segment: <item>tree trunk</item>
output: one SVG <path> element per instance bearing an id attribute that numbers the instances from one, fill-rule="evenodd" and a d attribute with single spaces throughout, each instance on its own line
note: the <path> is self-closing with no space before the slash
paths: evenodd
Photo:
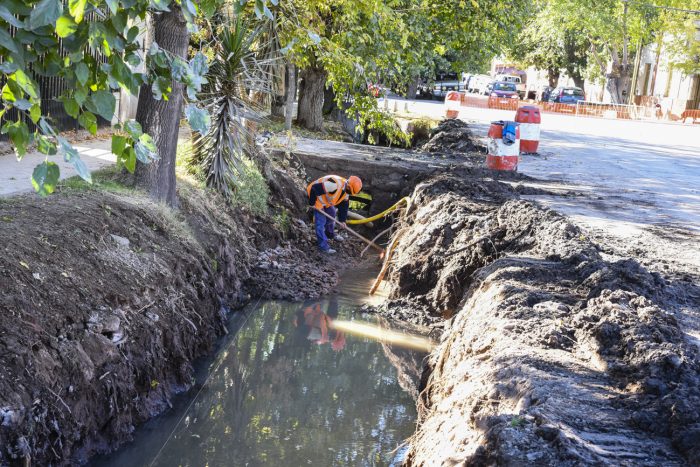
<path id="1" fill-rule="evenodd" d="M 321 131 L 323 128 L 323 111 L 324 95 L 326 79 L 326 72 L 321 68 L 311 67 L 301 71 L 301 82 L 299 88 L 299 100 L 297 120 L 298 124 L 307 129 L 314 131 Z"/>
<path id="2" fill-rule="evenodd" d="M 630 71 L 630 66 L 615 65 L 614 63 L 611 73 L 607 74 L 607 80 L 606 87 L 611 97 L 611 101 L 615 104 L 626 104 L 631 80 Z"/>
<path id="3" fill-rule="evenodd" d="M 286 66 L 275 66 L 273 67 L 275 86 L 273 86 L 273 92 L 271 98 L 271 116 L 273 117 L 284 118 L 284 114 L 287 92 L 288 94 L 288 86 L 286 82 L 286 69 L 291 65 L 287 64 Z"/>
<path id="4" fill-rule="evenodd" d="M 134 176 L 135 184 L 146 189 L 154 200 L 173 206 L 177 206 L 175 169 L 179 124 L 183 101 L 183 85 L 173 81 L 171 93 L 167 101 L 154 99 L 150 85 L 142 85 L 139 96 L 136 119 L 141 124 L 143 131 L 151 135 L 157 148 L 159 159 L 146 164 L 138 163 Z M 153 18 L 153 39 L 160 48 L 186 59 L 189 41 L 189 35 L 184 18 L 179 7 L 172 4 L 171 11 L 156 14 Z"/>
<path id="5" fill-rule="evenodd" d="M 570 72 L 569 74 L 573 80 L 574 81 L 574 85 L 579 88 L 584 89 L 585 80 L 584 79 L 581 75 L 575 72 Z"/>
<path id="6" fill-rule="evenodd" d="M 560 78 L 560 70 L 557 68 L 549 68 L 547 72 L 548 83 L 550 87 L 554 88 L 557 87 L 559 76 Z"/>
<path id="7" fill-rule="evenodd" d="M 297 84 L 296 65 L 289 63 L 286 69 L 286 93 L 285 116 L 285 130 L 291 130 L 294 106 L 296 100 Z"/>
<path id="8" fill-rule="evenodd" d="M 417 76 L 412 78 L 408 85 L 406 93 L 406 98 L 409 99 L 416 99 L 420 78 Z"/>

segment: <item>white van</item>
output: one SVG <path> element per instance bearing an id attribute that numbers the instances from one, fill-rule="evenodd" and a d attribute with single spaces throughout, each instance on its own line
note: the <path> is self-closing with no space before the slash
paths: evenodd
<path id="1" fill-rule="evenodd" d="M 476 93 L 485 95 L 489 92 L 488 85 L 495 81 L 490 76 L 486 75 L 476 75 L 471 77 L 468 84 L 468 91 Z"/>

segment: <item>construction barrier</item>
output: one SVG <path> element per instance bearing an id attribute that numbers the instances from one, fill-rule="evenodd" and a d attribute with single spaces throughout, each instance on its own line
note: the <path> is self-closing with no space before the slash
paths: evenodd
<path id="1" fill-rule="evenodd" d="M 520 148 L 520 125 L 516 125 L 516 139 L 514 144 L 507 145 L 503 141 L 503 134 L 504 122 L 500 121 L 491 123 L 488 133 L 487 156 L 486 163 L 488 168 L 495 170 L 510 171 L 517 170 Z"/>
<path id="2" fill-rule="evenodd" d="M 528 154 L 533 154 L 537 153 L 540 136 L 540 126 L 541 120 L 540 109 L 535 106 L 524 106 L 519 108 L 516 112 L 514 121 L 519 123 L 520 135 L 521 139 L 520 144 L 520 153 Z"/>
<path id="3" fill-rule="evenodd" d="M 454 91 L 449 91 L 446 95 L 444 100 L 446 112 L 445 117 L 449 119 L 458 118 L 459 114 L 460 107 L 461 101 L 461 93 Z"/>
<path id="4" fill-rule="evenodd" d="M 474 93 L 461 93 L 460 100 L 461 106 L 466 107 L 501 110 L 514 110 L 526 106 L 538 106 L 541 113 L 551 113 L 575 116 L 595 117 L 609 119 L 657 121 L 663 120 L 663 115 L 657 108 L 648 106 L 602 103 L 583 101 L 575 103 L 562 103 L 536 102 L 532 100 L 516 100 L 504 102 Z M 670 120 L 679 120 L 683 118 L 674 114 Z"/>

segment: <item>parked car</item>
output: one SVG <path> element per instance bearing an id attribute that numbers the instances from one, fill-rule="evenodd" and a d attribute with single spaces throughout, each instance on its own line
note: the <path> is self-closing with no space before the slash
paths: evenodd
<path id="1" fill-rule="evenodd" d="M 543 86 L 538 93 L 537 98 L 539 100 L 543 102 L 548 102 L 551 94 L 554 89 L 553 87 L 549 86 Z"/>
<path id="2" fill-rule="evenodd" d="M 572 105 L 576 105 L 577 102 L 585 100 L 585 95 L 584 91 L 580 88 L 576 87 L 557 87 L 550 93 L 548 101 L 551 103 L 567 104 Z"/>
<path id="3" fill-rule="evenodd" d="M 488 101 L 488 108 L 497 108 L 502 109 L 517 110 L 520 98 L 517 89 L 516 84 L 511 82 L 497 81 L 492 84 L 491 90 Z"/>
<path id="4" fill-rule="evenodd" d="M 457 73 L 446 73 L 444 74 L 440 74 L 434 82 L 432 88 L 432 97 L 436 99 L 444 99 L 448 91 L 460 91 L 464 89 L 463 84 L 458 78 Z"/>
<path id="5" fill-rule="evenodd" d="M 508 82 L 516 84 L 516 89 L 520 97 L 524 98 L 526 94 L 526 85 L 521 76 L 516 75 L 512 75 L 498 74 L 495 78 L 496 81 Z"/>

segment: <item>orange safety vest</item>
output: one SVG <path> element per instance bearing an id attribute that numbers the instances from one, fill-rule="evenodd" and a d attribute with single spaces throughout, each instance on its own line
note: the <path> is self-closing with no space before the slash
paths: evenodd
<path id="1" fill-rule="evenodd" d="M 317 197 L 315 205 L 315 209 L 321 209 L 337 205 L 346 200 L 349 199 L 349 195 L 343 190 L 346 185 L 347 181 L 346 179 L 336 175 L 327 175 L 309 184 L 307 188 L 307 193 L 310 197 L 312 186 L 320 182 L 324 188 L 324 194 Z M 338 188 L 333 192 L 326 192 L 325 183 L 329 181 L 335 183 Z"/>

